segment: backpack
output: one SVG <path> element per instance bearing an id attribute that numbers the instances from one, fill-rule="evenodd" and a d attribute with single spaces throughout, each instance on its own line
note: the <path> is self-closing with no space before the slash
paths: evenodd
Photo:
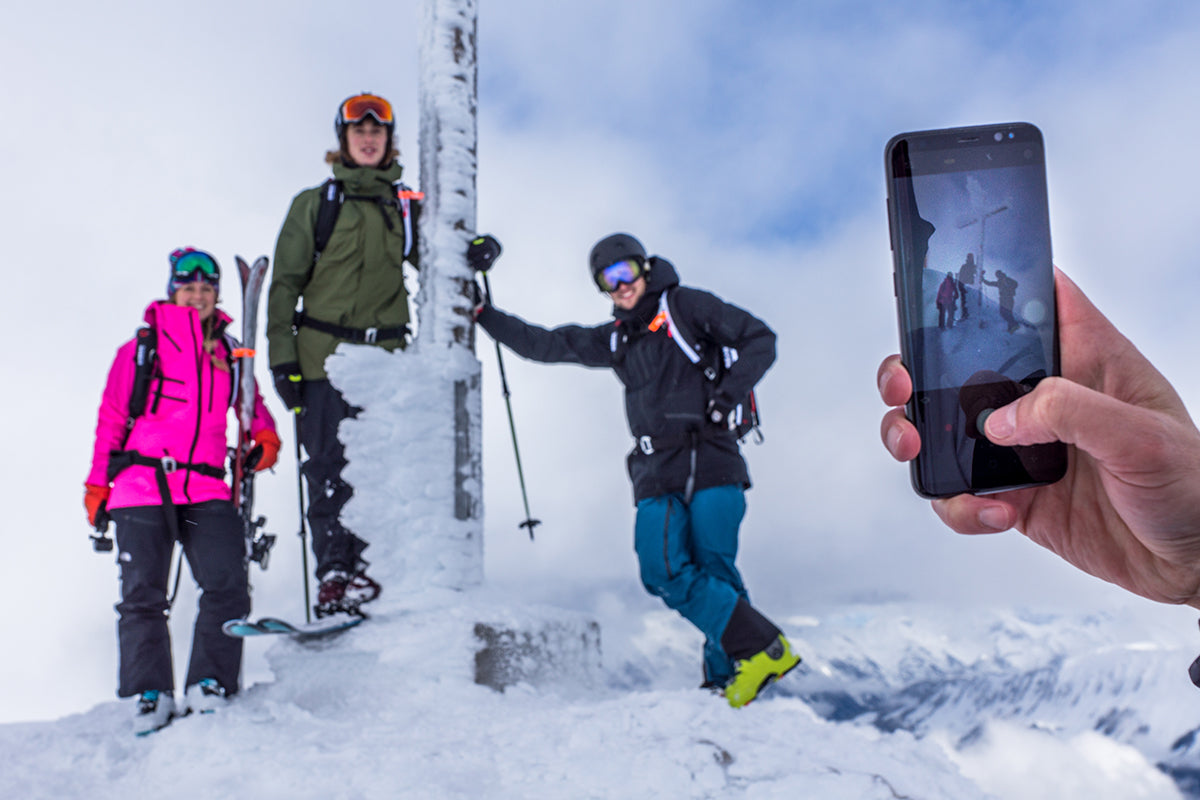
<path id="1" fill-rule="evenodd" d="M 420 204 L 413 205 L 411 201 L 424 199 L 423 193 L 415 191 L 402 182 L 395 183 L 396 195 L 391 201 L 381 196 L 345 194 L 342 182 L 330 177 L 321 187 L 321 196 L 314 231 L 314 264 L 319 259 L 331 236 L 337 221 L 342 205 L 346 200 L 367 201 L 378 205 L 389 231 L 394 225 L 386 213 L 386 207 L 390 205 L 396 209 L 403 220 L 405 241 L 403 254 L 407 258 L 413 248 L 414 216 L 419 215 Z"/>
<path id="2" fill-rule="evenodd" d="M 706 347 L 706 342 L 697 338 L 684 326 L 679 324 L 679 319 L 672 313 L 670 299 L 675 287 L 670 287 L 662 292 L 659 302 L 659 311 L 651 325 L 651 330 L 656 330 L 665 322 L 668 334 L 692 364 L 701 370 L 711 386 L 715 386 L 722 376 L 739 359 L 736 348 L 723 346 L 719 349 Z M 733 430 L 739 442 L 743 442 L 752 432 L 756 443 L 761 444 L 765 438 L 761 430 L 761 421 L 756 394 L 753 387 L 733 409 Z"/>

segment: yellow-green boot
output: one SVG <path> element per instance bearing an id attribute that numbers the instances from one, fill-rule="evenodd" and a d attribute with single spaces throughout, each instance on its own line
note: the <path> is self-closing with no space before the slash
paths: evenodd
<path id="1" fill-rule="evenodd" d="M 751 702 L 765 686 L 780 678 L 799 664 L 801 660 L 800 656 L 794 653 L 787 639 L 782 634 L 763 651 L 748 658 L 737 661 L 735 665 L 735 674 L 726 686 L 724 692 L 731 707 L 739 708 Z"/>

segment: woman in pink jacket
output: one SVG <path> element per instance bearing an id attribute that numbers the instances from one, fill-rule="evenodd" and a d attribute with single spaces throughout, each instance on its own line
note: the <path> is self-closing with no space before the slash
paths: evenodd
<path id="1" fill-rule="evenodd" d="M 157 354 L 142 414 L 132 418 L 130 401 L 135 389 L 137 337 L 118 349 L 101 399 L 91 470 L 86 481 L 85 505 L 92 525 L 108 516 L 115 522 L 121 585 L 118 628 L 120 659 L 118 696 L 138 696 L 134 731 L 141 735 L 165 726 L 176 714 L 168 615 L 167 588 L 175 540 L 180 542 L 200 591 L 182 713 L 213 711 L 239 689 L 242 643 L 221 633 L 222 622 L 249 614 L 246 541 L 225 473 L 228 422 L 237 387 L 232 340 L 225 332 L 231 319 L 216 307 L 220 270 L 212 255 L 186 247 L 172 253 L 166 300 L 150 303 L 144 320 L 155 333 Z M 256 389 L 250 462 L 257 456 L 257 471 L 274 465 L 280 444 L 273 420 Z"/>

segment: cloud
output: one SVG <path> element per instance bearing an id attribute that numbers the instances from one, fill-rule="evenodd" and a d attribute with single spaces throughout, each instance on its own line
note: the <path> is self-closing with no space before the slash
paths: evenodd
<path id="1" fill-rule="evenodd" d="M 896 347 L 883 188 L 882 145 L 897 131 L 1028 118 L 1047 134 L 1052 226 L 1057 259 L 1178 385 L 1192 407 L 1200 400 L 1200 379 L 1193 376 L 1200 317 L 1191 312 L 1197 283 L 1192 202 L 1199 163 L 1191 157 L 1200 12 L 1173 3 L 1025 4 L 969 12 L 946 0 L 897 7 L 861 2 L 822 9 L 810 5 L 729 2 L 480 3 L 479 221 L 504 241 L 505 257 L 492 276 L 499 303 L 537 322 L 600 322 L 609 310 L 586 282 L 584 260 L 591 243 L 612 230 L 629 229 L 676 263 L 685 279 L 758 313 L 780 332 L 780 359 L 761 387 L 768 444 L 748 451 L 755 483 L 743 539 L 743 566 L 752 590 L 783 612 L 815 595 L 1033 596 L 1085 604 L 1115 594 L 1011 533 L 985 541 L 952 536 L 909 490 L 904 468 L 889 461 L 878 442 L 877 361 Z M 235 4 L 227 0 L 182 9 L 152 3 L 72 4 L 16 10 L 0 35 L 8 121 L 0 140 L 10 157 L 1 208 L 10 336 L 28 337 L 3 357 L 8 389 L 0 409 L 10 428 L 8 457 L 0 467 L 8 548 L 0 578 L 14 598 L 38 597 L 43 628 L 17 625 L 16 651 L 53 657 L 49 639 L 94 643 L 110 636 L 115 569 L 89 551 L 80 500 L 95 412 L 110 357 L 162 289 L 167 253 L 181 243 L 205 247 L 229 264 L 234 254 L 270 253 L 289 199 L 323 179 L 336 102 L 361 88 L 381 91 L 401 112 L 400 137 L 409 178 L 416 178 L 417 3 Z M 620 411 L 620 388 L 609 374 L 507 362 L 533 513 L 545 521 L 532 547 L 516 525 L 523 518 L 493 352 L 485 335 L 477 349 L 484 362 L 488 563 L 497 579 L 631 579 L 629 492 L 622 455 L 630 444 Z M 58 712 L 107 694 L 113 651 L 98 651 L 50 678 Z M 299 607 L 296 540 L 287 536 L 254 601 L 265 608 Z M 296 529 L 295 473 L 286 465 L 261 483 L 259 502 L 278 533 Z M 31 668 L 9 664 L 0 684 L 41 689 L 47 685 Z M 49 706 L 12 705 L 15 715 L 50 713 Z"/>
<path id="2" fill-rule="evenodd" d="M 1062 740 L 1049 732 L 1001 722 L 989 723 L 974 743 L 958 751 L 948 750 L 964 775 L 998 797 L 1034 800 L 1068 797 L 1110 798 L 1114 800 L 1179 797 L 1179 791 L 1172 781 L 1134 748 L 1120 744 L 1098 733 L 1087 731 Z"/>

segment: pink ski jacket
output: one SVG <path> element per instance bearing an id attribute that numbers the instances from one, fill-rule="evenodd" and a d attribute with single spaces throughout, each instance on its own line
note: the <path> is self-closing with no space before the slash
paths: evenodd
<path id="1" fill-rule="evenodd" d="M 99 410 L 92 463 L 86 484 L 109 486 L 108 471 L 111 452 L 131 449 L 146 457 L 172 459 L 179 464 L 205 464 L 222 470 L 226 464 L 228 432 L 236 374 L 229 367 L 229 350 L 224 336 L 218 336 L 212 354 L 204 349 L 200 320 L 195 309 L 158 300 L 146 308 L 145 321 L 157 330 L 157 371 L 150 383 L 145 412 L 136 419 L 126 439 L 126 429 L 135 374 L 135 339 L 120 346 L 108 375 Z M 134 465 L 119 473 L 112 482 L 107 508 L 158 505 L 163 503 L 154 468 Z M 230 482 L 181 467 L 167 475 L 173 504 L 189 504 L 233 498 Z M 275 423 L 256 387 L 252 436 L 265 429 L 275 430 Z M 222 310 L 215 311 L 222 332 L 231 320 Z"/>

